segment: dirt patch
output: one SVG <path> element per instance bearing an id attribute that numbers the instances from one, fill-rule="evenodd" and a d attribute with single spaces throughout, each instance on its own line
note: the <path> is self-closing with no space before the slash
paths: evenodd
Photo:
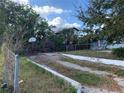
<path id="1" fill-rule="evenodd" d="M 46 65 L 57 71 L 62 74 L 64 74 L 64 75 L 69 77 L 81 83 L 83 84 L 81 85 L 85 85 L 94 87 L 103 89 L 107 89 L 109 91 L 120 91 L 120 88 L 116 82 L 110 77 L 101 77 L 94 74 L 89 73 L 82 71 L 77 70 L 70 68 L 64 67 L 66 66 L 61 65 L 58 63 L 57 62 L 60 58 L 62 56 L 59 57 L 60 54 L 55 55 L 57 54 L 54 53 L 52 54 L 46 53 L 48 54 L 39 54 L 35 56 L 31 56 L 30 58 L 35 61 L 41 64 Z"/>

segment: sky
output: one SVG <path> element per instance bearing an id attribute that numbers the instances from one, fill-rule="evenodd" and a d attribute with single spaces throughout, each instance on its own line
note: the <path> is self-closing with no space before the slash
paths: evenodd
<path id="1" fill-rule="evenodd" d="M 39 15 L 40 13 L 40 16 L 45 18 L 48 22 L 49 26 L 50 25 L 56 26 L 59 30 L 59 28 L 69 27 L 72 27 L 83 28 L 83 23 L 75 17 L 76 13 L 76 7 L 80 6 L 81 5 L 84 10 L 87 9 L 88 4 L 88 0 L 13 0 L 11 1 L 17 2 L 21 4 L 27 4 L 32 6 L 33 10 L 35 10 Z"/>

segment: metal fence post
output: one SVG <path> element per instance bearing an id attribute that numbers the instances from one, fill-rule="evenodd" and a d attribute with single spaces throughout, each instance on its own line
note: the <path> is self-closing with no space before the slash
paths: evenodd
<path id="1" fill-rule="evenodd" d="M 19 80 L 19 56 L 17 55 L 15 55 L 15 65 L 14 78 L 14 93 L 19 93 L 19 82 L 18 84 Z"/>

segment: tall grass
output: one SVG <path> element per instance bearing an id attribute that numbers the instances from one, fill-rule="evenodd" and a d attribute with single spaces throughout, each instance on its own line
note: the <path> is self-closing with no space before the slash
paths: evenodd
<path id="1" fill-rule="evenodd" d="M 65 82 L 61 79 L 52 75 L 52 74 L 44 70 L 29 62 L 24 58 L 21 58 L 20 56 L 20 80 L 23 80 L 23 83 L 20 84 L 20 93 L 76 93 L 76 92 L 75 88 L 71 86 L 71 85 L 66 82 Z M 2 83 L 3 77 L 3 69 L 4 59 L 2 51 L 0 49 L 0 84 Z M 0 93 L 7 93 L 7 91 L 0 88 Z"/>
<path id="2" fill-rule="evenodd" d="M 0 84 L 1 84 L 3 77 L 3 71 L 4 59 L 3 54 L 1 48 L 0 49 Z"/>
<path id="3" fill-rule="evenodd" d="M 69 84 L 65 82 L 61 79 L 55 76 L 54 76 L 50 73 L 41 68 L 40 68 L 37 66 L 25 60 L 27 59 L 23 58 L 21 59 L 20 72 L 20 80 L 21 78 L 24 82 L 20 85 L 20 93 L 76 93 L 75 87 L 74 89 L 70 84 Z"/>
<path id="4" fill-rule="evenodd" d="M 0 85 L 1 86 L 3 79 L 3 74 L 4 72 L 3 73 L 4 65 L 4 59 L 3 52 L 1 48 L 1 45 L 0 47 Z M 0 86 L 0 92 L 1 93 L 7 93 L 7 89 L 2 89 Z"/>

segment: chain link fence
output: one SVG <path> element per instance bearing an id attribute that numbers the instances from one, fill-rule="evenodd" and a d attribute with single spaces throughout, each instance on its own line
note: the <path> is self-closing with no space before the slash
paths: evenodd
<path id="1" fill-rule="evenodd" d="M 17 55 L 9 49 L 6 47 L 5 46 L 3 50 L 4 54 L 4 76 L 2 77 L 4 77 L 2 86 L 3 88 L 7 88 L 7 92 L 10 93 L 18 93 L 19 83 L 18 85 L 19 79 L 19 60 L 18 55 Z"/>

